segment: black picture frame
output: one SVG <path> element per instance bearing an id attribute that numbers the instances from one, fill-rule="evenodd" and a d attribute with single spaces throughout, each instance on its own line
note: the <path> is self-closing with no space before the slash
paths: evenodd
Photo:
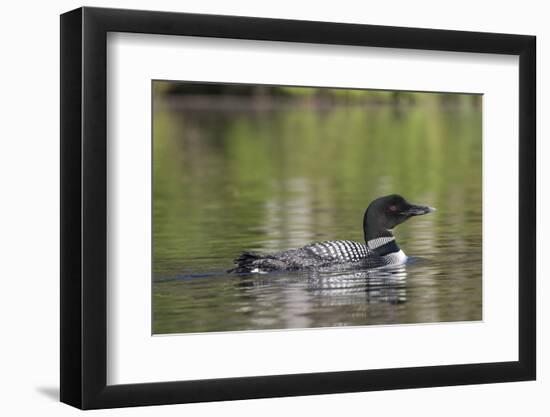
<path id="1" fill-rule="evenodd" d="M 536 99 L 536 40 L 533 36 L 303 21 L 211 15 L 95 8 L 84 7 L 61 15 L 61 366 L 61 401 L 82 409 L 89 409 L 321 394 L 532 380 L 536 378 L 536 175 L 535 115 Z M 519 59 L 519 352 L 519 361 L 404 368 L 297 374 L 118 385 L 107 385 L 107 304 L 107 180 L 106 41 L 108 32 L 121 32 L 294 42 L 517 55 Z"/>

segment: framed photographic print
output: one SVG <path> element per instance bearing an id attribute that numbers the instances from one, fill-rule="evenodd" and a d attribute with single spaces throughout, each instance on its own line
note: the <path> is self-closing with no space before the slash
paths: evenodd
<path id="1" fill-rule="evenodd" d="M 61 15 L 61 401 L 85 409 L 531 380 L 536 376 L 535 327 L 535 38 L 531 36 L 241 17 L 94 8 L 82 8 Z"/>

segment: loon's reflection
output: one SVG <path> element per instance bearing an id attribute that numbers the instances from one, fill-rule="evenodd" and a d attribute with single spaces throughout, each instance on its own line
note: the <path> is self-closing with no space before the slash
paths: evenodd
<path id="1" fill-rule="evenodd" d="M 407 302 L 407 287 L 406 283 L 407 271 L 405 266 L 396 267 L 373 270 L 338 272 L 324 272 L 312 271 L 294 274 L 252 275 L 243 276 L 236 285 L 252 296 L 265 292 L 266 287 L 278 286 L 287 289 L 307 291 L 308 298 L 316 298 L 318 303 L 321 299 L 324 306 L 332 306 L 364 303 L 373 304 L 377 303 L 398 304 Z"/>
<path id="2" fill-rule="evenodd" d="M 385 303 L 396 304 L 406 302 L 406 284 L 407 272 L 405 266 L 390 268 L 372 270 L 325 274 L 315 272 L 308 275 L 308 289 L 320 295 L 339 296 L 365 294 L 367 303 Z"/>

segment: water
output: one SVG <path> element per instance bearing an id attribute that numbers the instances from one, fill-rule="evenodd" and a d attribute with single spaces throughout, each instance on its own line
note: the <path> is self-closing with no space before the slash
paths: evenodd
<path id="1" fill-rule="evenodd" d="M 412 105 L 408 103 L 322 107 L 283 105 L 216 105 L 207 101 L 207 111 L 178 98 L 155 98 L 153 153 L 153 330 L 154 334 L 246 330 L 277 329 L 482 320 L 482 266 L 481 109 L 466 100 L 451 103 L 435 98 Z M 343 239 L 362 241 L 362 216 L 367 205 L 374 197 L 397 192 L 412 202 L 437 207 L 437 213 L 413 218 L 393 230 L 399 244 L 412 261 L 407 265 L 393 270 L 338 273 L 287 273 L 236 275 L 225 273 L 241 250 L 278 251 L 322 240 Z"/>

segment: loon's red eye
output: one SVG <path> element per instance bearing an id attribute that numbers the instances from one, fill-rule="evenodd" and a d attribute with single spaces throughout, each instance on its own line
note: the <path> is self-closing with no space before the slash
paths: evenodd
<path id="1" fill-rule="evenodd" d="M 390 205 L 389 208 L 390 211 L 395 212 L 397 210 L 397 206 L 395 205 Z"/>

